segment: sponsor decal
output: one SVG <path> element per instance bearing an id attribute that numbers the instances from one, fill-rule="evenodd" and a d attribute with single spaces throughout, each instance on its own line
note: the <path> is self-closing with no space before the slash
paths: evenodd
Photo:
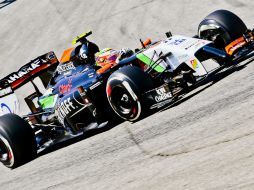
<path id="1" fill-rule="evenodd" d="M 90 90 L 92 90 L 97 87 L 101 84 L 102 84 L 102 82 L 98 82 L 96 83 L 90 87 Z"/>
<path id="2" fill-rule="evenodd" d="M 195 42 L 196 43 L 188 44 L 185 48 L 185 50 L 187 50 L 192 47 L 197 43 Z"/>
<path id="3" fill-rule="evenodd" d="M 198 41 L 194 48 L 197 49 L 198 49 L 206 44 L 207 42 L 203 40 L 198 40 Z"/>
<path id="4" fill-rule="evenodd" d="M 8 79 L 8 83 L 11 83 L 22 77 L 31 71 L 32 71 L 37 68 L 40 67 L 40 61 L 41 60 L 37 59 L 29 65 L 23 68 L 21 68 L 21 70 L 16 73 L 11 74 L 8 78 L 7 81 Z"/>
<path id="5" fill-rule="evenodd" d="M 156 93 L 159 95 L 155 96 L 155 100 L 156 102 L 160 102 L 164 100 L 168 99 L 172 97 L 171 93 L 166 91 L 165 87 L 161 87 L 163 88 L 156 89 Z"/>
<path id="6" fill-rule="evenodd" d="M 40 56 L 21 67 L 18 71 L 12 73 L 2 79 L 1 78 L 1 83 L 6 80 L 13 90 L 14 90 L 20 86 L 30 78 L 34 78 L 36 76 L 32 76 L 39 72 L 47 69 L 52 65 L 58 63 L 58 61 L 53 52 L 51 52 Z M 49 57 L 55 57 L 52 59 L 48 60 L 47 55 L 49 55 Z"/>
<path id="7" fill-rule="evenodd" d="M 185 41 L 187 40 L 183 38 L 179 38 L 181 39 L 175 39 L 173 42 L 172 39 L 166 40 L 165 43 L 167 43 L 169 45 L 177 45 L 175 46 L 179 45 Z"/>
<path id="8" fill-rule="evenodd" d="M 75 108 L 71 100 L 70 101 L 70 97 L 68 98 L 62 102 L 60 104 L 57 110 L 57 112 L 58 118 L 61 123 L 64 123 L 64 119 L 66 116 L 67 115 L 72 111 L 75 109 Z"/>
<path id="9" fill-rule="evenodd" d="M 195 41 L 190 41 L 190 43 L 186 45 L 185 49 L 187 50 L 191 48 L 195 48 L 193 49 L 196 50 L 200 48 L 206 44 L 207 42 L 203 40 L 199 40 Z"/>
<path id="10" fill-rule="evenodd" d="M 70 63 L 63 64 L 58 66 L 57 68 L 57 72 L 60 74 L 71 70 L 75 69 L 75 67 L 73 63 L 74 62 L 68 62 Z"/>
<path id="11" fill-rule="evenodd" d="M 194 59 L 190 61 L 191 65 L 192 65 L 193 69 L 197 69 L 198 67 L 198 61 L 195 59 Z"/>
<path id="12" fill-rule="evenodd" d="M 72 79 L 69 79 L 67 84 L 61 84 L 58 89 L 59 93 L 62 94 L 69 92 L 70 92 L 70 91 L 72 87 Z"/>
<path id="13" fill-rule="evenodd" d="M 56 57 L 54 53 L 53 52 L 49 52 L 47 55 L 47 58 L 51 60 L 51 59 L 55 59 Z"/>
<path id="14" fill-rule="evenodd" d="M 8 105 L 4 103 L 1 103 L 0 108 L 1 106 L 1 112 L 6 114 L 7 113 L 12 113 L 12 112 Z"/>
<path id="15" fill-rule="evenodd" d="M 93 78 L 94 77 L 94 73 L 89 73 L 88 76 L 89 78 Z"/>
<path id="16" fill-rule="evenodd" d="M 9 113 L 13 113 L 18 114 L 19 112 L 19 103 L 17 98 L 15 94 L 10 94 L 10 95 L 0 98 L 0 115 L 8 114 Z"/>

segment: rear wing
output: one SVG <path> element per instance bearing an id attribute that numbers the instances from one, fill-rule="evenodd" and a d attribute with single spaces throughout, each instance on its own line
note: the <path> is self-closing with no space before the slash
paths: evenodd
<path id="1" fill-rule="evenodd" d="M 0 98 L 1 96 L 1 90 L 4 94 L 3 90 L 8 86 L 13 90 L 14 90 L 22 86 L 33 79 L 37 77 L 40 77 L 44 86 L 46 86 L 48 83 L 51 77 L 48 73 L 46 72 L 50 70 L 54 71 L 59 62 L 54 52 L 52 51 L 50 52 L 40 56 L 21 67 L 17 72 L 14 72 L 8 75 L 2 79 L 0 81 Z"/>
<path id="2" fill-rule="evenodd" d="M 42 83 L 45 87 L 47 86 L 52 76 L 52 74 L 55 70 L 59 62 L 55 54 L 52 51 L 50 52 L 40 56 L 21 67 L 17 72 L 14 72 L 8 75 L 2 79 L 0 81 L 0 116 L 8 113 L 12 113 L 19 114 L 20 108 L 19 102 L 17 97 L 14 93 L 14 91 L 29 82 L 31 81 L 35 88 L 35 92 L 38 89 L 34 83 L 33 83 L 33 79 L 37 77 L 41 79 Z"/>

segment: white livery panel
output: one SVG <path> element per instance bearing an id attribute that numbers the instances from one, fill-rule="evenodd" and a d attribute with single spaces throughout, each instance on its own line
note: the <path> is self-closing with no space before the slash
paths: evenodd
<path id="1" fill-rule="evenodd" d="M 10 94 L 6 96 L 0 98 L 0 116 L 6 114 L 10 113 L 19 114 L 19 109 L 20 109 L 18 100 L 16 95 L 14 94 Z"/>
<path id="2" fill-rule="evenodd" d="M 203 66 L 200 62 L 195 56 L 195 54 L 198 50 L 212 42 L 210 41 L 194 38 L 187 37 L 179 35 L 176 35 L 161 41 L 153 45 L 148 49 L 143 52 L 143 54 L 154 61 L 156 61 L 161 54 L 166 54 L 170 52 L 172 53 L 171 55 L 167 57 L 165 61 L 161 61 L 159 65 L 166 69 L 165 64 L 169 64 L 172 70 L 173 70 L 177 67 L 182 63 L 184 62 L 191 67 L 195 71 L 194 75 L 198 76 L 202 76 L 207 74 L 207 72 Z"/>

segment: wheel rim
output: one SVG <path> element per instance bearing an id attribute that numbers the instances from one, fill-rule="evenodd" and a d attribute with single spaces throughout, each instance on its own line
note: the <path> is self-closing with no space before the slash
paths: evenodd
<path id="1" fill-rule="evenodd" d="M 206 40 L 213 41 L 213 42 L 217 41 L 216 43 L 220 42 L 219 43 L 219 45 L 223 48 L 231 41 L 230 34 L 221 26 L 214 24 L 203 24 L 205 25 L 201 25 L 199 29 L 199 37 Z"/>
<path id="2" fill-rule="evenodd" d="M 132 91 L 130 92 L 124 87 L 120 85 L 114 86 L 113 88 L 108 84 L 107 88 L 111 89 L 110 90 L 110 93 L 107 93 L 107 96 L 110 104 L 115 113 L 125 120 L 134 121 L 136 121 L 139 117 L 141 113 L 141 105 L 138 99 L 135 100 L 134 96 L 133 98 L 133 94 L 134 92 L 130 89 L 128 89 Z M 124 101 L 124 104 L 121 104 L 122 101 Z"/>
<path id="3" fill-rule="evenodd" d="M 125 120 L 131 121 L 135 121 L 140 117 L 141 113 L 141 103 L 139 98 L 140 98 L 136 92 L 135 88 L 132 83 L 131 83 L 127 80 L 122 79 L 121 76 L 116 77 L 114 76 L 109 79 L 107 83 L 106 90 L 107 98 L 109 103 L 111 107 L 115 112 L 116 114 Z M 122 105 L 121 102 L 125 102 Z"/>
<path id="4" fill-rule="evenodd" d="M 0 162 L 1 162 L 5 165 L 11 167 L 14 165 L 14 155 L 11 147 L 8 141 L 0 134 Z"/>
<path id="5" fill-rule="evenodd" d="M 112 90 L 111 99 L 112 104 L 116 110 L 120 113 L 124 115 L 130 115 L 135 107 L 135 102 L 132 98 L 128 92 L 128 91 L 123 88 L 119 87 L 115 87 L 113 91 Z"/>

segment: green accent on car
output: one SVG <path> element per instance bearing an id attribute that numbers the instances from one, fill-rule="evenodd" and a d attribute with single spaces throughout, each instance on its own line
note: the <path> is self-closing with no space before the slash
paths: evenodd
<path id="1" fill-rule="evenodd" d="M 154 61 L 152 60 L 144 54 L 142 53 L 140 53 L 135 56 L 141 61 L 150 66 L 153 65 L 154 63 Z M 160 73 L 164 71 L 166 69 L 159 65 L 156 66 L 155 66 L 156 67 L 152 66 L 153 68 L 154 69 L 158 72 Z M 158 63 L 154 64 L 156 65 Z"/>
<path id="2" fill-rule="evenodd" d="M 46 109 L 53 108 L 55 105 L 57 97 L 57 95 L 53 95 L 45 97 L 44 97 L 40 99 L 39 100 L 40 106 L 41 104 L 42 109 Z"/>

